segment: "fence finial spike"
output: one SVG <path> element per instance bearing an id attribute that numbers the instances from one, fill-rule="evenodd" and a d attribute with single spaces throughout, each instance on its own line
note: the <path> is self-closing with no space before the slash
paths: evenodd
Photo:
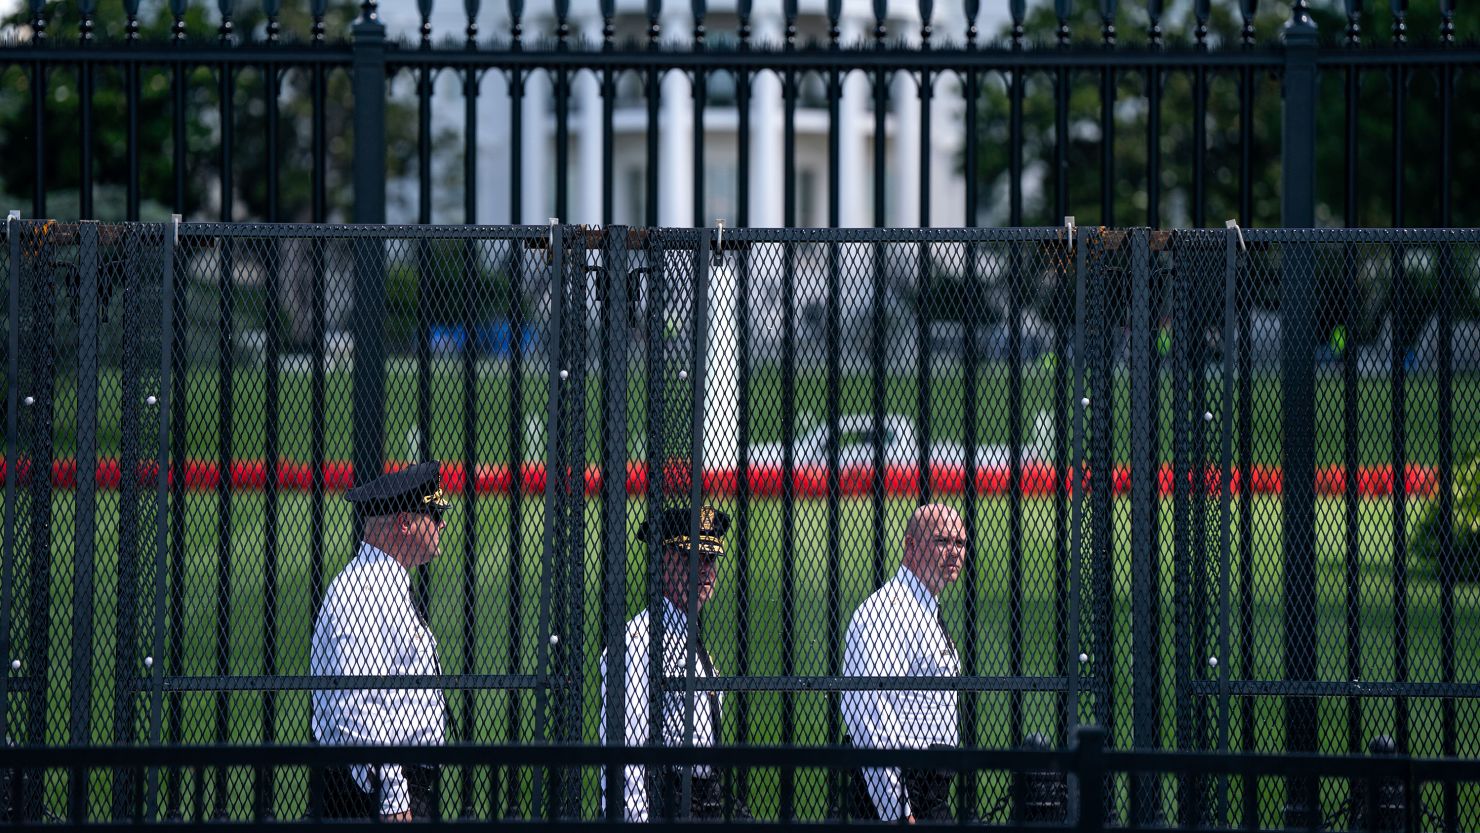
<path id="1" fill-rule="evenodd" d="M 1247 247 L 1240 227 L 1238 223 L 1235 219 L 1230 219 L 1225 222 L 1225 227 L 1235 231 L 1239 241 L 1240 249 L 1247 252 Z"/>

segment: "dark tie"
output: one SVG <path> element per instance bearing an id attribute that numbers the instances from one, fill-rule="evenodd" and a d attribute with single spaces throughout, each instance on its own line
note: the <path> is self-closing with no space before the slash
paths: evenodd
<path id="1" fill-rule="evenodd" d="M 439 658 L 435 649 L 435 637 L 430 628 L 427 610 L 427 598 L 423 593 L 419 593 L 413 586 L 408 588 L 409 603 L 419 623 L 433 638 L 434 647 L 432 653 L 435 674 L 439 676 L 443 673 Z"/>
<path id="2" fill-rule="evenodd" d="M 425 628 L 430 630 L 428 614 L 427 609 L 428 605 L 426 596 L 422 593 L 417 592 L 415 587 L 408 588 L 409 603 L 419 623 Z"/>
<path id="3" fill-rule="evenodd" d="M 952 651 L 956 652 L 957 648 L 956 644 L 946 624 L 941 610 L 937 607 L 936 618 L 940 631 L 950 646 Z"/>
<path id="4" fill-rule="evenodd" d="M 718 693 L 712 689 L 705 692 L 709 707 L 714 745 L 719 746 L 720 722 L 720 707 Z M 696 633 L 696 655 L 707 677 L 711 679 L 718 676 L 711 658 L 703 643 L 701 636 Z"/>

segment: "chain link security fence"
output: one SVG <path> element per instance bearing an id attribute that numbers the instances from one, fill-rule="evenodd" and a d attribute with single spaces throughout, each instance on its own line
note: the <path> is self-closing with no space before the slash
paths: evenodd
<path id="1" fill-rule="evenodd" d="M 945 703 L 960 748 L 1018 748 L 1045 771 L 1085 725 L 1101 726 L 1110 751 L 1302 752 L 1473 758 L 1480 570 L 1480 234 L 1472 230 L 727 229 L 9 223 L 0 260 L 7 272 L 3 587 L 3 732 L 19 747 L 294 747 L 309 743 L 314 690 L 442 690 L 448 743 L 504 751 L 484 760 L 450 756 L 435 778 L 436 811 L 448 819 L 624 818 L 627 758 L 521 761 L 516 749 L 615 744 L 640 725 L 643 745 L 718 747 L 646 774 L 653 817 L 691 813 L 715 778 L 724 812 L 767 820 L 856 818 L 851 754 L 867 756 L 846 702 Z M 956 820 L 1075 822 L 1092 799 L 1108 824 L 1376 829 L 1396 818 L 1432 830 L 1480 826 L 1480 793 L 1467 781 L 1430 779 L 1380 794 L 1344 771 L 1110 766 L 1085 779 L 980 762 L 952 770 L 944 805 Z M 413 575 L 441 673 L 368 679 L 313 674 L 309 639 L 327 586 L 356 553 L 357 521 L 341 492 L 379 472 L 436 459 L 453 502 L 437 559 Z M 44 761 L 4 771 L 11 819 L 301 819 L 316 807 L 311 767 L 188 756 L 152 765 L 71 768 Z M 958 577 L 938 592 L 939 630 L 885 617 L 882 642 L 848 636 L 867 599 L 897 582 L 912 513 L 930 503 L 954 509 L 964 540 Z M 715 524 L 702 505 L 729 518 L 718 559 L 686 549 L 686 599 L 665 571 L 660 509 L 686 513 L 695 539 Z M 942 666 L 858 674 L 885 641 L 923 646 L 942 639 Z M 831 765 L 789 765 L 737 747 L 838 747 Z M 647 663 L 610 662 L 637 625 Z"/>

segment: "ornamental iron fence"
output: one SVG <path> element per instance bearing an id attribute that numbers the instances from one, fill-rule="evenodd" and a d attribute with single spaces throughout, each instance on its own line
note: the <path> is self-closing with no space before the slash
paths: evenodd
<path id="1" fill-rule="evenodd" d="M 210 11 L 182 0 L 159 5 L 32 2 L 5 21 L 10 38 L 0 45 L 6 149 L 32 163 L 8 167 L 0 189 L 36 217 L 236 221 L 541 223 L 552 215 L 566 222 L 703 227 L 720 217 L 737 226 L 1053 225 L 1069 214 L 1091 224 L 1206 227 L 1233 216 L 1244 226 L 1474 226 L 1472 154 L 1480 117 L 1456 104 L 1476 95 L 1473 18 L 1449 0 L 1426 6 L 1343 3 L 1340 8 L 1197 2 L 1186 12 L 1165 12 L 1163 2 L 1044 5 L 916 2 L 537 2 L 389 5 L 317 0 L 305 4 L 216 2 Z"/>

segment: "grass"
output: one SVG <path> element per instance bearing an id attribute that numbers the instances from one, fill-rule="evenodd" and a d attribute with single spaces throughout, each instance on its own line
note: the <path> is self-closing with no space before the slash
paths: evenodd
<path id="1" fill-rule="evenodd" d="M 873 510 L 867 499 L 839 503 L 839 562 L 829 571 L 826 502 L 797 502 L 790 568 L 784 558 L 781 502 L 753 503 L 744 584 L 737 553 L 722 561 L 717 597 L 705 614 L 705 639 L 722 673 L 819 675 L 831 673 L 848 613 L 874 588 Z M 280 497 L 277 582 L 269 592 L 263 560 L 264 495 L 233 495 L 224 550 L 216 545 L 223 514 L 212 495 L 187 496 L 181 623 L 165 639 L 179 641 L 184 676 L 216 675 L 221 622 L 226 624 L 225 673 L 248 676 L 265 674 L 266 611 L 275 608 L 276 672 L 305 674 L 311 624 L 309 498 L 294 493 Z M 143 557 L 136 580 L 120 579 L 118 493 L 98 495 L 95 579 L 90 608 L 76 595 L 71 533 L 78 521 L 72 494 L 62 493 L 49 519 L 53 537 L 49 571 L 31 560 L 27 506 L 22 500 L 13 599 L 17 654 L 30 657 L 23 632 L 30 595 L 50 578 L 44 743 L 68 743 L 73 664 L 82 656 L 92 663 L 90 681 L 75 693 L 90 695 L 91 741 L 115 741 L 115 681 L 121 673 L 142 673 L 154 619 L 153 517 L 145 512 Z M 432 622 L 448 672 L 538 673 L 541 654 L 540 599 L 544 584 L 542 500 L 489 497 L 457 510 L 444 538 L 444 555 L 431 566 Z M 1433 574 L 1415 565 L 1406 574 L 1406 628 L 1395 623 L 1392 501 L 1374 500 L 1357 504 L 1358 630 L 1347 630 L 1344 502 L 1321 498 L 1318 502 L 1316 667 L 1321 680 L 1346 680 L 1347 638 L 1356 637 L 1363 680 L 1395 680 L 1400 632 L 1412 681 L 1440 681 L 1439 586 Z M 1283 679 L 1284 616 L 1279 498 L 1252 499 L 1251 664 L 1244 668 L 1235 649 L 1221 660 L 1233 679 Z M 978 502 L 975 564 L 976 652 L 967 667 L 984 676 L 1010 674 L 1009 502 L 994 497 Z M 1052 500 L 1022 502 L 1022 675 L 1059 674 Z M 827 694 L 760 692 L 727 695 L 725 735 L 730 742 L 827 744 L 833 707 Z M 586 558 L 570 566 L 585 611 L 578 624 L 562 627 L 580 685 L 582 741 L 595 742 L 599 700 L 596 659 L 602 647 L 598 503 L 586 507 Z M 1129 502 L 1114 502 L 1112 693 L 1116 743 L 1131 742 L 1132 612 Z M 1218 700 L 1179 697 L 1176 687 L 1172 506 L 1163 502 L 1157 576 L 1160 583 L 1159 743 L 1175 746 L 1178 706 L 1204 710 L 1216 739 Z M 260 743 L 267 696 L 259 692 L 177 694 L 182 742 Z M 537 698 L 531 693 L 481 691 L 449 697 L 451 738 L 485 742 L 533 739 Z M 1230 748 L 1284 749 L 1283 699 L 1261 697 L 1231 703 Z M 1208 594 L 1191 609 L 1208 613 L 1209 641 L 1193 649 L 1194 659 L 1218 652 L 1222 555 L 1216 502 L 1211 506 L 1201 553 Z M 1453 598 L 1459 681 L 1480 682 L 1480 588 L 1463 585 Z M 978 745 L 1011 745 L 1021 736 L 1011 726 L 1012 695 L 987 693 L 965 700 L 976 712 Z M 1438 700 L 1413 699 L 1408 707 L 1411 751 L 1427 756 L 1442 753 Z M 288 691 L 271 697 L 277 742 L 307 739 L 309 694 Z M 326 500 L 325 578 L 331 577 L 352 553 L 345 502 L 332 496 Z M 1049 692 L 1021 696 L 1021 729 L 1058 739 L 1059 698 Z M 1347 699 L 1323 697 L 1317 706 L 1322 750 L 1346 751 Z M 893 574 L 910 500 L 890 500 L 884 508 L 883 574 Z M 1361 701 L 1361 738 L 1394 733 L 1399 707 L 1389 698 Z M 1231 525 L 1228 644 L 1241 643 L 1238 524 Z M 629 544 L 624 617 L 645 604 L 645 557 Z M 797 779 L 798 811 L 814 817 L 824 811 L 825 776 L 806 772 Z M 144 642 L 126 657 L 118 657 L 119 610 L 135 601 Z M 968 600 L 965 580 L 945 593 L 942 605 L 961 643 Z M 757 772 L 751 786 L 751 807 L 774 813 L 778 775 Z M 250 808 L 251 777 L 239 772 L 223 783 L 233 814 Z M 302 779 L 284 775 L 282 816 L 299 812 Z M 137 737 L 150 737 L 149 696 L 135 694 Z M 12 693 L 9 710 L 12 734 L 25 723 L 27 697 Z M 1459 727 L 1474 724 L 1480 708 L 1464 698 L 1455 702 Z M 1458 754 L 1480 755 L 1480 736 L 1460 730 Z M 90 639 L 72 631 L 78 609 L 95 617 Z M 467 562 L 465 517 L 475 521 L 478 545 Z M 510 524 L 516 510 L 524 524 L 516 555 Z M 1244 737 L 1240 715 L 1251 707 L 1255 734 Z M 629 530 L 644 513 L 640 501 L 629 504 Z M 594 809 L 594 774 L 587 773 L 585 800 Z M 109 781 L 100 778 L 95 796 L 105 808 Z M 1081 716 L 1092 721 L 1096 703 L 1086 695 Z M 784 668 L 783 645 L 791 645 L 795 666 Z M 1211 679 L 1207 665 L 1198 661 L 1191 675 Z M 217 707 L 224 703 L 225 732 L 218 735 Z M 835 593 L 839 618 L 829 617 L 829 594 Z M 1261 801 L 1276 801 L 1279 785 L 1270 785 Z M 746 631 L 737 629 L 742 604 L 749 618 Z M 748 647 L 748 668 L 740 668 L 740 644 Z M 471 624 L 471 654 L 464 643 L 464 623 Z M 987 780 L 983 801 L 1001 792 Z M 469 565 L 474 584 L 462 585 Z M 1096 656 L 1088 673 L 1105 666 Z"/>
<path id="2" fill-rule="evenodd" d="M 473 401 L 475 459 L 480 462 L 507 462 L 511 436 L 526 436 L 526 457 L 539 458 L 548 417 L 548 371 L 533 360 L 524 380 L 520 414 L 512 415 L 511 376 L 506 365 L 487 362 L 478 364 Z M 283 458 L 309 461 L 311 428 L 321 422 L 328 460 L 351 459 L 352 387 L 348 371 L 328 373 L 324 411 L 313 411 L 308 373 L 285 371 L 280 374 L 279 444 Z M 430 455 L 440 459 L 463 459 L 464 385 L 460 363 L 438 361 L 429 381 Z M 215 366 L 194 365 L 186 373 L 187 457 L 215 459 L 222 453 L 220 410 L 222 386 Z M 230 455 L 242 459 L 262 459 L 266 442 L 265 370 L 244 365 L 233 374 Z M 1358 380 L 1357 457 L 1361 465 L 1391 463 L 1394 419 L 1390 382 L 1384 377 Z M 1408 461 L 1433 465 L 1438 461 L 1438 383 L 1432 374 L 1414 374 L 1407 379 L 1404 412 Z M 1255 464 L 1276 465 L 1282 462 L 1282 381 L 1277 374 L 1258 374 L 1251 381 L 1251 449 Z M 418 374 L 409 360 L 389 363 L 385 393 L 387 458 L 404 460 L 417 419 Z M 966 378 L 959 367 L 941 366 L 929 378 L 932 440 L 961 442 L 968 397 Z M 1317 464 L 1343 463 L 1345 456 L 1343 417 L 1344 386 L 1339 373 L 1320 372 L 1315 386 Z M 979 371 L 975 393 L 978 444 L 1007 443 L 1009 435 L 1008 370 L 991 364 Z M 780 440 L 782 381 L 778 368 L 765 366 L 754 371 L 749 405 L 753 443 Z M 53 435 L 57 457 L 73 456 L 77 443 L 76 378 L 57 377 Z M 104 369 L 100 381 L 99 450 L 103 456 L 117 455 L 120 444 L 118 370 Z M 1053 370 L 1044 363 L 1024 371 L 1021 418 L 1024 435 L 1031 438 L 1035 413 L 1054 408 Z M 797 373 L 795 397 L 800 431 L 821 421 L 826 413 L 827 381 L 824 372 L 803 369 Z M 885 411 L 918 417 L 918 383 L 913 375 L 893 374 L 884 381 Z M 871 413 L 874 385 L 870 375 L 849 373 L 839 379 L 841 413 Z M 631 437 L 645 434 L 647 392 L 644 377 L 635 369 L 629 380 L 628 418 Z M 601 411 L 600 379 L 593 373 L 587 378 L 588 460 L 598 460 Z M 1480 376 L 1460 375 L 1453 380 L 1454 412 L 1461 415 L 1480 407 Z M 1166 376 L 1158 388 L 1165 427 L 1160 433 L 1160 458 L 1169 461 L 1173 450 L 1171 423 L 1172 383 Z M 1455 449 L 1480 448 L 1480 420 L 1455 419 L 1453 423 Z M 1130 425 L 1129 380 L 1123 373 L 1116 377 L 1114 390 L 1115 426 Z M 1119 430 L 1113 438 L 1116 461 L 1129 460 L 1129 431 Z M 1205 400 L 1216 414 L 1221 414 L 1220 382 L 1209 379 Z M 1208 441 L 1217 459 L 1217 421 Z M 141 381 L 140 398 L 153 392 L 148 379 Z M 152 409 L 146 409 L 144 425 L 153 426 Z M 147 434 L 145 453 L 153 446 L 153 433 Z"/>

